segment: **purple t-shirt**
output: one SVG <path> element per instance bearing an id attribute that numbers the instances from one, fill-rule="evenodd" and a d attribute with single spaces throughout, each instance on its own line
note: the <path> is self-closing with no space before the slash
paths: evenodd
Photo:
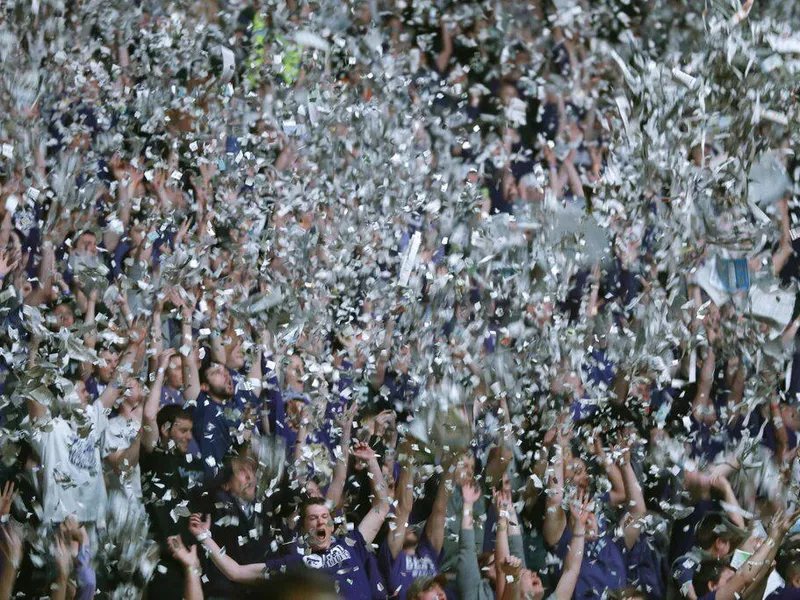
<path id="1" fill-rule="evenodd" d="M 800 588 L 790 587 L 789 585 L 779 588 L 767 596 L 767 600 L 800 600 Z"/>
<path id="2" fill-rule="evenodd" d="M 309 568 L 326 571 L 334 578 L 338 592 L 343 598 L 357 600 L 372 597 L 370 580 L 366 568 L 369 558 L 369 552 L 366 542 L 357 528 L 342 538 L 333 538 L 333 542 L 329 548 L 323 552 L 316 552 L 305 554 L 293 543 L 293 550 L 301 555 L 302 562 Z"/>
<path id="3" fill-rule="evenodd" d="M 387 539 L 382 543 L 379 553 L 379 564 L 387 583 L 389 597 L 405 600 L 408 588 L 415 579 L 422 577 L 432 577 L 438 575 L 441 556 L 441 552 L 437 552 L 423 533 L 414 555 L 409 555 L 401 551 L 396 558 L 392 557 Z"/>
<path id="4" fill-rule="evenodd" d="M 628 574 L 627 551 L 622 537 L 615 539 L 606 532 L 594 542 L 586 542 L 580 571 L 573 598 L 575 600 L 601 597 L 608 591 L 618 590 L 626 587 Z M 572 538 L 572 533 L 567 526 L 562 536 L 555 548 L 555 554 L 563 561 L 567 556 Z"/>

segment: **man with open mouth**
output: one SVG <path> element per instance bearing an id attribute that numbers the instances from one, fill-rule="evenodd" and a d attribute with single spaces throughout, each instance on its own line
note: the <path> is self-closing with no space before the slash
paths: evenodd
<path id="1" fill-rule="evenodd" d="M 288 552 L 284 556 L 250 564 L 241 564 L 221 548 L 211 536 L 210 528 L 211 522 L 210 516 L 205 519 L 199 513 L 191 516 L 190 529 L 207 551 L 215 567 L 231 582 L 242 584 L 257 585 L 274 574 L 301 563 L 309 568 L 326 572 L 334 580 L 339 594 L 345 598 L 359 599 L 372 597 L 375 593 L 386 595 L 386 589 L 382 582 L 371 577 L 374 558 L 368 548 L 378 533 L 389 511 L 390 502 L 387 493 L 387 487 L 376 454 L 367 444 L 358 442 L 352 452 L 356 459 L 366 464 L 371 476 L 373 496 L 372 507 L 356 528 L 341 537 L 334 535 L 334 520 L 324 498 L 310 498 L 300 506 L 300 538 L 289 544 Z"/>

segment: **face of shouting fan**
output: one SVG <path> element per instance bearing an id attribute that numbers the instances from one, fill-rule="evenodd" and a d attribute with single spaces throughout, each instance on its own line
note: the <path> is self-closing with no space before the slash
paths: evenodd
<path id="1" fill-rule="evenodd" d="M 302 530 L 310 546 L 315 550 L 325 550 L 331 545 L 334 530 L 333 523 L 329 510 L 324 504 L 311 504 L 306 507 L 303 515 Z"/>

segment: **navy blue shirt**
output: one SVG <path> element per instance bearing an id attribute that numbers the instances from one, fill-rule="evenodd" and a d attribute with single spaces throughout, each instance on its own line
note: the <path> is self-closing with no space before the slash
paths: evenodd
<path id="1" fill-rule="evenodd" d="M 197 406 L 194 413 L 193 435 L 199 447 L 206 473 L 213 476 L 221 467 L 224 459 L 234 442 L 234 435 L 241 421 L 240 411 L 234 406 L 233 402 L 226 404 L 220 404 L 211 399 L 205 392 L 201 392 L 197 399 Z"/>
<path id="2" fill-rule="evenodd" d="M 798 588 L 787 586 L 779 588 L 768 595 L 766 600 L 800 600 L 800 588 Z"/>
<path id="3" fill-rule="evenodd" d="M 600 598 L 608 591 L 617 590 L 626 587 L 628 576 L 628 561 L 624 538 L 620 537 L 615 539 L 606 532 L 594 542 L 585 542 L 585 549 L 580 571 L 573 598 L 577 600 L 583 598 Z M 563 561 L 567 556 L 572 538 L 571 530 L 567 526 L 562 536 L 555 548 L 556 555 Z"/>

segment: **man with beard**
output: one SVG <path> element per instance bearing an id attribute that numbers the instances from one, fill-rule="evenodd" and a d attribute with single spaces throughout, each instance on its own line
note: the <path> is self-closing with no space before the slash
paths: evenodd
<path id="1" fill-rule="evenodd" d="M 241 421 L 240 411 L 237 411 L 231 401 L 235 392 L 234 382 L 227 368 L 221 364 L 212 362 L 206 353 L 199 371 L 202 392 L 198 395 L 194 418 L 193 434 L 198 444 L 207 474 L 214 476 L 222 466 L 225 456 L 237 440 L 236 436 L 242 434 L 238 431 Z"/>
<path id="2" fill-rule="evenodd" d="M 387 487 L 376 454 L 367 444 L 357 443 L 352 454 L 359 460 L 367 464 L 373 489 L 372 507 L 356 528 L 341 537 L 334 535 L 334 521 L 325 500 L 321 498 L 312 498 L 305 501 L 300 507 L 300 531 L 302 537 L 289 545 L 285 556 L 248 564 L 240 564 L 221 548 L 212 537 L 210 531 L 211 521 L 210 516 L 204 520 L 200 514 L 193 514 L 190 520 L 190 530 L 205 547 L 212 562 L 230 581 L 244 584 L 255 585 L 286 569 L 303 566 L 326 573 L 334 579 L 339 594 L 346 599 L 360 599 L 374 597 L 366 567 L 371 559 L 369 547 L 378 533 L 389 510 L 390 502 L 387 493 Z M 385 585 L 380 594 L 385 595 Z"/>

